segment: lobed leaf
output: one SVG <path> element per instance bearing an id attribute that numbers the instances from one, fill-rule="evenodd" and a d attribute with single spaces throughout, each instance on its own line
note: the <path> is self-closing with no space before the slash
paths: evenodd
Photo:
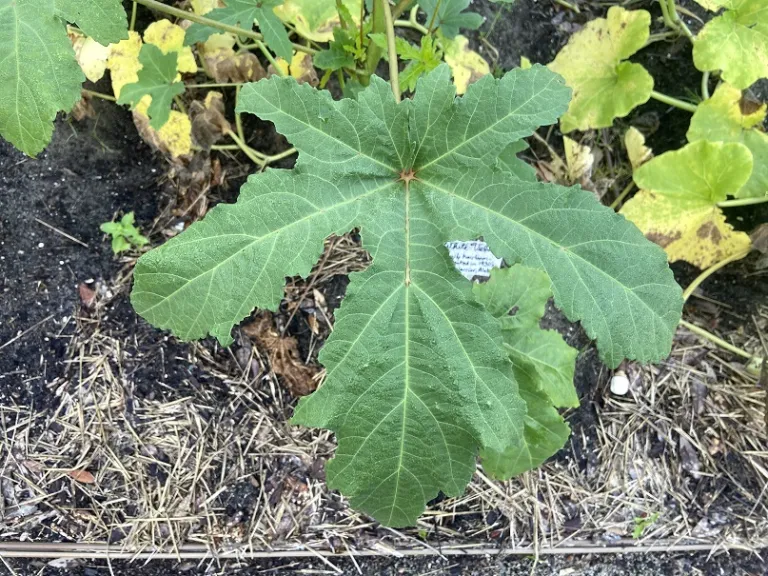
<path id="1" fill-rule="evenodd" d="M 711 0 L 709 2 L 726 8 L 726 12 L 708 22 L 695 38 L 693 53 L 694 63 L 699 70 L 706 71 L 722 70 L 722 77 L 726 82 L 739 89 L 746 89 L 759 79 L 768 77 L 768 4 L 763 0 Z"/>
<path id="2" fill-rule="evenodd" d="M 76 24 L 83 33 L 104 46 L 128 38 L 128 21 L 120 0 L 54 0 L 56 14 L 65 21 Z"/>
<path id="3" fill-rule="evenodd" d="M 641 190 L 622 207 L 621 213 L 634 223 L 652 240 L 664 248 L 670 261 L 684 260 L 702 268 L 706 268 L 728 257 L 749 249 L 750 242 L 748 234 L 735 231 L 726 221 L 717 203 L 736 193 L 748 180 L 753 167 L 752 155 L 747 147 L 739 143 L 715 143 L 701 140 L 692 143 L 679 150 L 666 153 L 653 159 L 634 172 L 634 180 Z"/>
<path id="4" fill-rule="evenodd" d="M 612 126 L 614 119 L 625 116 L 635 107 L 648 101 L 654 86 L 653 77 L 640 65 L 625 61 L 645 45 L 650 33 L 651 14 L 644 10 L 629 11 L 619 6 L 613 6 L 609 10 L 606 18 L 592 20 L 580 31 L 574 34 L 549 67 L 563 76 L 574 93 L 568 112 L 561 118 L 561 127 L 564 133 L 579 130 Z"/>
<path id="5" fill-rule="evenodd" d="M 768 136 L 760 130 L 766 116 L 766 105 L 755 105 L 743 97 L 741 91 L 723 82 L 710 98 L 698 105 L 692 119 L 687 135 L 688 141 L 707 140 L 714 142 L 736 142 L 744 144 L 751 151 L 753 158 L 753 171 L 746 184 L 733 194 L 738 198 L 761 197 L 768 194 Z"/>
<path id="6" fill-rule="evenodd" d="M 271 78 L 242 87 L 238 108 L 271 122 L 300 152 L 294 170 L 270 170 L 250 178 L 235 205 L 217 207 L 202 221 L 138 261 L 132 300 L 137 311 L 153 323 L 187 339 L 212 334 L 225 344 L 232 340 L 229 330 L 256 307 L 275 308 L 280 302 L 285 276 L 308 275 L 328 235 L 358 228 L 374 263 L 364 272 L 354 274 L 331 335 L 320 353 L 328 375 L 318 391 L 300 401 L 293 421 L 334 430 L 339 444 L 336 457 L 327 464 L 328 483 L 350 497 L 353 505 L 390 525 L 410 525 L 437 491 L 458 495 L 470 478 L 478 449 L 503 454 L 524 442 L 525 391 L 519 390 L 499 321 L 475 301 L 471 284 L 456 271 L 444 246 L 446 241 L 485 238 L 496 255 L 546 270 L 558 305 L 597 339 L 604 358 L 614 366 L 624 357 L 655 360 L 668 352 L 682 302 L 663 253 L 627 221 L 599 203 L 591 193 L 536 183 L 531 171 L 514 154 L 525 146 L 519 142 L 541 124 L 552 124 L 566 108 L 569 92 L 557 75 L 540 66 L 511 72 L 499 80 L 486 76 L 470 86 L 464 98 L 457 99 L 445 64 L 419 80 L 414 98 L 396 104 L 389 85 L 375 76 L 355 100 L 333 101 L 329 94 L 287 78 Z M 557 383 L 568 377 L 524 338 L 516 341 L 515 352 L 540 360 L 534 369 Z M 572 403 L 567 391 L 556 385 L 553 395 Z"/>
<path id="7" fill-rule="evenodd" d="M 460 29 L 474 30 L 480 27 L 483 22 L 482 16 L 473 12 L 465 12 L 471 0 L 418 0 L 418 4 L 426 14 L 426 20 L 433 30 L 439 29 L 446 37 L 453 38 L 458 34 Z"/>

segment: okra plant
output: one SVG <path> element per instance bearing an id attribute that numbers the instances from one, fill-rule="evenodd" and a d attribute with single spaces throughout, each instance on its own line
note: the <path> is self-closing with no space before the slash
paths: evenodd
<path id="1" fill-rule="evenodd" d="M 360 84 L 341 100 L 293 77 L 274 75 L 240 87 L 236 111 L 272 122 L 299 152 L 291 170 L 267 168 L 250 176 L 235 204 L 218 206 L 179 235 L 138 259 L 131 301 L 141 317 L 187 341 L 213 335 L 225 347 L 233 341 L 232 330 L 256 308 L 277 310 L 287 276 L 307 276 L 320 256 L 326 237 L 356 229 L 373 261 L 367 270 L 354 274 L 319 359 L 327 371 L 322 386 L 297 404 L 292 423 L 333 430 L 339 446 L 326 468 L 328 485 L 348 496 L 352 505 L 390 526 L 410 526 L 437 493 L 460 495 L 475 471 L 478 456 L 487 473 L 501 480 L 539 465 L 566 443 L 569 430 L 556 408 L 578 405 L 572 381 L 576 354 L 557 333 L 538 327 L 548 298 L 593 338 L 604 362 L 613 368 L 626 358 L 648 363 L 667 356 L 682 309 L 681 293 L 668 266 L 665 253 L 622 216 L 600 204 L 592 192 L 538 182 L 534 171 L 516 156 L 535 129 L 555 123 L 566 111 L 572 94 L 560 75 L 542 66 L 512 70 L 499 79 L 486 74 L 457 97 L 456 72 L 445 64 L 425 65 L 412 82 L 413 96 L 402 98 L 398 54 L 410 54 L 396 37 L 393 10 L 408 9 L 409 1 L 393 7 L 384 0 L 375 0 L 373 13 L 355 18 L 344 2 L 336 3 L 339 24 L 328 50 L 339 56 L 339 83 Z M 481 238 L 511 267 L 494 271 L 486 284 L 474 285 L 455 269 L 445 242 Z M 425 3 L 427 35 L 443 54 L 450 52 L 442 42 L 473 19 L 461 17 L 466 0 Z M 256 17 L 269 44 L 266 26 L 277 25 L 245 0 L 233 1 L 218 24 L 243 27 Z M 373 74 L 363 65 L 386 48 L 389 82 Z M 171 93 L 176 79 L 169 66 L 138 77 L 138 85 L 159 77 Z M 139 98 L 157 94 L 133 89 Z"/>

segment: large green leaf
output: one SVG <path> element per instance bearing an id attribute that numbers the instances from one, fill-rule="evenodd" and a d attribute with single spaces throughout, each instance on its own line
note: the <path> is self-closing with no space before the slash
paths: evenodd
<path id="1" fill-rule="evenodd" d="M 123 86 L 117 101 L 120 104 L 130 104 L 134 106 L 145 96 L 149 95 L 152 99 L 147 111 L 150 121 L 150 126 L 155 129 L 159 129 L 169 120 L 173 98 L 184 92 L 184 84 L 176 81 L 178 53 L 170 51 L 165 55 L 161 49 L 152 44 L 143 44 L 139 56 L 139 61 L 142 67 L 138 74 L 137 82 Z"/>
<path id="2" fill-rule="evenodd" d="M 753 154 L 753 170 L 749 181 L 734 194 L 737 198 L 760 197 L 768 194 L 768 136 L 760 130 L 766 116 L 766 105 L 756 106 L 744 99 L 741 91 L 723 82 L 717 89 L 712 97 L 698 105 L 691 122 L 687 137 L 689 141 L 706 140 L 714 142 L 738 142 L 744 144 Z"/>
<path id="3" fill-rule="evenodd" d="M 115 43 L 128 38 L 128 24 L 126 14 L 122 7 L 120 0 L 54 0 L 57 15 L 66 21 L 74 23 L 87 35 L 103 45 Z"/>
<path id="4" fill-rule="evenodd" d="M 292 45 L 284 26 L 273 10 L 282 4 L 282 0 L 226 0 L 226 7 L 215 9 L 207 13 L 206 17 L 228 25 L 235 26 L 248 30 L 252 29 L 254 21 L 258 21 L 260 30 L 268 47 L 272 49 L 278 56 L 290 62 L 292 57 Z M 193 23 L 186 32 L 185 41 L 187 45 L 205 41 L 213 34 L 221 32 L 215 28 L 199 24 Z"/>
<path id="5" fill-rule="evenodd" d="M 612 126 L 614 119 L 625 116 L 635 107 L 648 101 L 654 86 L 653 77 L 640 65 L 625 61 L 646 44 L 650 31 L 650 14 L 644 10 L 628 11 L 621 7 L 615 6 L 610 8 L 606 18 L 592 20 L 580 31 L 574 34 L 549 67 L 563 76 L 575 92 L 568 111 L 560 121 L 563 132 Z"/>
<path id="6" fill-rule="evenodd" d="M 727 8 L 726 12 L 708 22 L 695 38 L 693 51 L 694 63 L 699 70 L 706 71 L 722 70 L 722 78 L 736 88 L 745 89 L 761 78 L 768 78 L 768 4 L 763 0 L 710 0 L 712 4 Z"/>
<path id="7" fill-rule="evenodd" d="M 734 231 L 717 205 L 731 195 L 735 195 L 749 178 L 753 163 L 749 148 L 739 143 L 715 143 L 700 139 L 678 150 L 666 153 L 649 161 L 634 172 L 634 180 L 641 190 L 622 207 L 621 213 L 638 226 L 647 236 L 665 249 L 670 261 L 684 260 L 702 268 L 706 268 L 724 259 L 749 249 L 749 236 L 743 232 Z"/>
<path id="8" fill-rule="evenodd" d="M 485 449 L 481 454 L 484 469 L 495 478 L 506 479 L 538 466 L 560 449 L 568 438 L 569 429 L 554 406 L 577 406 L 578 400 L 573 384 L 573 380 L 577 351 L 568 346 L 557 332 L 540 329 L 539 322 L 544 313 L 546 301 L 552 296 L 549 277 L 542 271 L 515 264 L 512 268 L 492 270 L 489 282 L 474 285 L 475 297 L 492 315 L 500 320 L 505 347 L 512 361 L 514 374 L 522 397 L 527 407 L 522 441 L 500 453 Z"/>
<path id="9" fill-rule="evenodd" d="M 77 63 L 63 20 L 76 21 L 90 34 L 105 42 L 115 41 L 128 36 L 124 13 L 117 0 L 85 0 L 76 3 L 71 0 L 0 0 L 0 134 L 26 154 L 35 155 L 44 149 L 51 139 L 54 119 L 58 111 L 68 111 L 80 97 L 80 85 L 85 79 Z"/>
<path id="10" fill-rule="evenodd" d="M 328 372 L 323 386 L 297 406 L 295 422 L 333 429 L 338 440 L 337 456 L 327 466 L 329 484 L 350 497 L 353 504 L 389 525 L 411 524 L 435 493 L 458 494 L 471 476 L 478 448 L 500 452 L 522 441 L 524 408 L 503 343 L 499 322 L 474 300 L 471 284 L 454 269 L 444 242 L 484 237 L 496 255 L 545 270 L 551 276 L 555 301 L 573 321 L 581 320 L 611 366 L 628 357 L 654 361 L 668 354 L 682 301 L 664 255 L 633 226 L 584 191 L 535 183 L 514 154 L 520 140 L 541 124 L 552 124 L 566 107 L 569 93 L 559 77 L 540 66 L 513 70 L 501 79 L 483 77 L 458 100 L 446 65 L 419 80 L 414 99 L 396 104 L 389 85 L 375 76 L 355 100 L 333 101 L 329 94 L 287 78 L 272 78 L 242 87 L 238 110 L 268 120 L 300 150 L 292 171 L 270 170 L 249 179 L 236 205 L 216 207 L 204 220 L 139 260 L 132 300 L 137 311 L 152 323 L 188 339 L 212 334 L 228 345 L 231 327 L 257 307 L 274 308 L 279 304 L 285 276 L 308 274 L 328 235 L 358 227 L 373 263 L 365 272 L 354 274 L 334 328 L 319 357 Z"/>

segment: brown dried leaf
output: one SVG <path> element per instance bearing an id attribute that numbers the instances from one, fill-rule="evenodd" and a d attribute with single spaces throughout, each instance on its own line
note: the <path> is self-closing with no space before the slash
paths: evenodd
<path id="1" fill-rule="evenodd" d="M 318 373 L 316 367 L 306 365 L 300 358 L 296 339 L 290 336 L 282 336 L 274 327 L 272 314 L 267 311 L 258 315 L 255 320 L 242 328 L 244 334 L 251 338 L 260 350 L 267 353 L 273 372 L 280 377 L 292 396 L 296 397 L 308 395 L 316 389 L 317 384 L 313 378 Z"/>
<path id="2" fill-rule="evenodd" d="M 68 474 L 71 478 L 80 483 L 87 484 L 94 484 L 96 481 L 94 475 L 86 470 L 71 470 Z"/>
<path id="3" fill-rule="evenodd" d="M 223 98 L 223 93 L 212 91 L 206 95 L 204 102 L 195 101 L 190 105 L 189 114 L 192 121 L 192 136 L 194 140 L 201 148 L 208 150 L 228 132 L 232 129 L 225 116 L 225 110 Z"/>
<path id="4" fill-rule="evenodd" d="M 96 299 L 97 293 L 86 284 L 81 282 L 78 287 L 79 296 L 81 301 L 82 306 L 87 309 L 93 309 Z"/>

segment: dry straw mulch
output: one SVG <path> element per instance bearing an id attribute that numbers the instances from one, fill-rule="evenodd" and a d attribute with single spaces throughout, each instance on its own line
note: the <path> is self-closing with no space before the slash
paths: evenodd
<path id="1" fill-rule="evenodd" d="M 598 367 L 581 409 L 572 415 L 573 435 L 569 444 L 545 466 L 506 483 L 494 482 L 479 469 L 463 497 L 434 502 L 414 529 L 399 531 L 383 528 L 349 508 L 343 498 L 325 488 L 323 464 L 335 450 L 331 433 L 292 426 L 288 421 L 294 401 L 270 365 L 270 350 L 240 334 L 234 349 L 222 350 L 210 343 L 181 346 L 141 324 L 125 326 L 109 318 L 114 297 L 106 296 L 77 318 L 78 328 L 70 339 L 65 374 L 49 384 L 55 399 L 52 409 L 39 411 L 27 406 L 0 406 L 0 484 L 0 527 L 5 540 L 47 539 L 83 542 L 111 542 L 117 548 L 177 547 L 186 542 L 218 547 L 243 543 L 255 548 L 305 547 L 340 551 L 435 546 L 448 542 L 506 546 L 554 546 L 584 542 L 602 545 L 631 537 L 647 543 L 662 541 L 725 544 L 755 548 L 768 544 L 768 446 L 765 393 L 740 363 L 681 329 L 671 358 L 654 367 L 627 366 L 632 383 L 629 396 L 613 396 L 608 389 L 609 371 L 599 368 L 593 348 L 582 351 L 582 361 Z M 334 276 L 363 268 L 368 261 L 353 241 L 346 237 L 329 240 L 327 252 L 308 281 L 290 283 L 282 312 L 275 316 L 271 338 L 285 336 L 285 328 L 300 315 L 309 327 L 309 354 L 300 373 L 318 383 L 324 375 L 313 354 L 333 325 L 325 291 Z M 768 307 L 744 322 L 757 328 L 728 335 L 735 345 L 759 351 L 759 335 L 768 327 Z M 152 360 L 176 381 L 138 382 L 141 368 Z M 296 362 L 296 346 L 289 344 L 291 362 Z M 125 292 L 124 282 L 112 288 L 115 293 Z"/>

